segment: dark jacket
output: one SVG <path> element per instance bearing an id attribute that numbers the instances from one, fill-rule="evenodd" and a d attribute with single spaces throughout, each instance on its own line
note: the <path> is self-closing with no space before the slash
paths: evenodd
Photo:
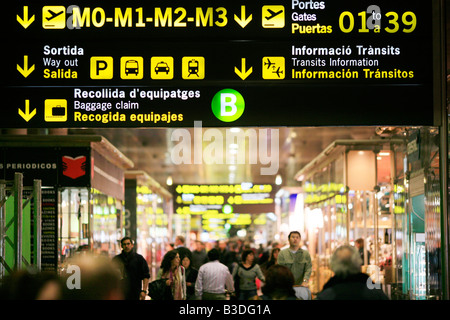
<path id="1" fill-rule="evenodd" d="M 208 259 L 206 250 L 202 249 L 204 250 L 198 251 L 196 250 L 192 251 L 192 258 L 191 263 L 192 267 L 198 270 L 201 266 L 209 261 Z"/>
<path id="2" fill-rule="evenodd" d="M 191 285 L 187 286 L 189 285 L 186 286 L 187 294 L 187 300 L 195 300 L 195 285 L 197 278 L 198 274 L 198 270 L 190 266 L 190 267 L 186 269 L 186 283 L 190 283 Z"/>
<path id="3" fill-rule="evenodd" d="M 137 253 L 133 252 L 127 254 L 122 251 L 122 253 L 114 257 L 112 260 L 119 264 L 120 267 L 125 290 L 125 298 L 128 300 L 138 300 L 142 287 L 141 281 L 145 278 L 150 278 L 149 268 L 147 263 L 143 256 Z"/>
<path id="4" fill-rule="evenodd" d="M 317 295 L 317 300 L 388 300 L 388 298 L 381 289 L 377 289 L 375 283 L 374 285 L 367 274 L 359 273 L 357 274 L 349 275 L 345 277 L 339 276 L 335 276 L 329 279 L 329 280 L 324 286 L 322 291 Z"/>
<path id="5" fill-rule="evenodd" d="M 362 261 L 362 265 L 364 265 L 364 248 L 359 248 L 358 250 Z M 371 254 L 370 251 L 366 250 L 367 252 L 367 259 L 369 265 L 370 263 Z"/>

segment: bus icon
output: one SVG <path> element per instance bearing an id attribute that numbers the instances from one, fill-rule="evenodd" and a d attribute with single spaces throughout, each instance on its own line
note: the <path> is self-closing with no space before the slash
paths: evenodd
<path id="1" fill-rule="evenodd" d="M 143 58 L 141 57 L 134 57 L 128 56 L 130 57 L 121 57 L 121 78 L 124 79 L 142 79 L 143 77 Z"/>
<path id="2" fill-rule="evenodd" d="M 133 74 L 137 76 L 139 72 L 139 66 L 138 61 L 134 60 L 127 60 L 125 64 L 125 73 L 128 77 L 129 74 Z"/>

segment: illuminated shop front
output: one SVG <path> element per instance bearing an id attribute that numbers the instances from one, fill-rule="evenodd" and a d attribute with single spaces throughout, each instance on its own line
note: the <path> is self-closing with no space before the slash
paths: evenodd
<path id="1" fill-rule="evenodd" d="M 442 299 L 442 283 L 440 277 L 440 239 L 439 156 L 436 141 L 437 131 L 433 128 L 396 128 L 395 132 L 379 131 L 383 138 L 363 141 L 353 140 L 337 140 L 328 147 L 317 157 L 297 173 L 296 179 L 302 182 L 305 199 L 305 231 L 309 250 L 313 258 L 313 274 L 312 291 L 318 293 L 332 275 L 329 263 L 331 255 L 338 246 L 347 243 L 354 245 L 356 240 L 362 238 L 365 247 L 362 271 L 368 273 L 374 281 L 378 282 L 392 299 Z"/>
<path id="2" fill-rule="evenodd" d="M 32 185 L 34 179 L 40 179 L 45 190 L 45 198 L 43 202 L 42 241 L 42 270 L 57 271 L 68 258 L 81 251 L 86 250 L 111 256 L 121 250 L 117 241 L 124 235 L 120 227 L 124 211 L 124 171 L 133 167 L 133 163 L 102 136 L 92 135 L 18 135 L 9 137 L 1 142 L 4 162 L 4 178 L 9 179 L 16 171 L 24 174 L 24 185 Z"/>
<path id="3" fill-rule="evenodd" d="M 145 258 L 150 267 L 152 279 L 156 278 L 157 269 L 160 265 L 163 257 L 166 252 L 166 245 L 173 236 L 170 232 L 171 228 L 173 213 L 172 195 L 156 181 L 145 172 L 138 170 L 125 172 L 125 212 L 122 227 L 124 231 L 124 236 L 128 236 L 135 240 L 135 250 Z"/>

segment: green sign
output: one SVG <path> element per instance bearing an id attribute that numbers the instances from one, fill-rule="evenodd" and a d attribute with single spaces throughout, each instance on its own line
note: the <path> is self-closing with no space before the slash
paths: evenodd
<path id="1" fill-rule="evenodd" d="M 243 97 L 238 91 L 231 89 L 225 89 L 220 91 L 213 97 L 211 105 L 214 115 L 220 120 L 224 122 L 232 122 L 240 118 L 244 112 L 245 106 L 245 102 Z"/>

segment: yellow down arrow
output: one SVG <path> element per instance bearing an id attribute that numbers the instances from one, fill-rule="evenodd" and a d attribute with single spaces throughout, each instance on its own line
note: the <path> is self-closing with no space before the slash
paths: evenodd
<path id="1" fill-rule="evenodd" d="M 28 66 L 28 57 L 26 54 L 24 57 L 24 67 L 22 68 L 21 66 L 17 65 L 17 70 L 26 78 L 34 71 L 35 67 L 34 63 L 29 69 Z"/>
<path id="2" fill-rule="evenodd" d="M 240 19 L 237 15 L 234 15 L 234 20 L 243 28 L 245 28 L 248 23 L 252 20 L 252 14 L 246 18 L 246 10 L 245 6 L 241 6 L 241 15 Z"/>
<path id="3" fill-rule="evenodd" d="M 29 99 L 25 100 L 25 112 L 23 112 L 19 107 L 18 111 L 19 115 L 27 122 L 31 119 L 33 118 L 36 113 L 36 109 L 34 109 L 30 114 L 29 105 Z"/>
<path id="4" fill-rule="evenodd" d="M 23 11 L 23 20 L 19 15 L 15 16 L 17 17 L 17 20 L 25 29 L 33 23 L 35 19 L 35 18 L 34 14 L 29 20 L 28 13 L 28 6 L 24 6 Z"/>
<path id="5" fill-rule="evenodd" d="M 251 66 L 247 71 L 246 68 L 246 59 L 244 58 L 242 58 L 241 61 L 242 66 L 240 70 L 236 67 L 235 68 L 235 73 L 243 80 L 245 80 L 252 72 L 253 70 Z"/>

